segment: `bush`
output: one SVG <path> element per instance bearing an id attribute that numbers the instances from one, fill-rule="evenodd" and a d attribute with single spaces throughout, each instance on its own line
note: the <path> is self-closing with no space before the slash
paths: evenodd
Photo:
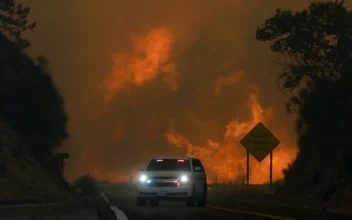
<path id="1" fill-rule="evenodd" d="M 76 179 L 73 184 L 73 188 L 77 189 L 78 188 L 82 189 L 80 190 L 82 191 L 78 192 L 75 190 L 79 195 L 84 196 L 95 196 L 99 194 L 98 186 L 97 185 L 97 181 L 92 177 L 88 174 L 81 176 Z"/>

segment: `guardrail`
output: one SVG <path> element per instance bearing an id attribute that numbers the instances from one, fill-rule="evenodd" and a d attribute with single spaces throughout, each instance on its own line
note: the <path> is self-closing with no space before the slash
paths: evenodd
<path id="1" fill-rule="evenodd" d="M 278 184 L 273 184 L 271 189 L 269 184 L 250 184 L 248 189 L 247 185 L 239 184 L 223 184 L 217 183 L 215 184 L 208 184 L 208 191 L 211 192 L 236 192 L 240 191 L 253 192 L 258 192 L 262 193 L 273 194 Z M 99 189 L 103 192 L 108 193 L 112 193 L 117 190 L 121 190 L 121 188 L 133 188 L 135 187 L 135 183 L 109 183 L 105 184 L 99 184 Z"/>
<path id="2" fill-rule="evenodd" d="M 249 188 L 247 188 L 247 185 L 237 184 L 208 184 L 208 191 L 211 192 L 225 192 L 223 193 L 230 192 L 240 192 L 238 191 L 247 192 L 256 192 L 260 193 L 273 194 L 275 191 L 276 187 L 274 184 L 271 189 L 270 187 L 271 186 L 266 184 L 260 185 L 249 185 Z"/>

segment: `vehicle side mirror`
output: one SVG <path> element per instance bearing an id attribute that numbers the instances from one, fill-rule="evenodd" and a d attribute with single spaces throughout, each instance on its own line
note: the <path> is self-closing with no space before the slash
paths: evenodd
<path id="1" fill-rule="evenodd" d="M 144 171 L 146 169 L 144 168 L 139 168 L 138 170 L 140 171 Z"/>
<path id="2" fill-rule="evenodd" d="M 195 170 L 196 171 L 200 171 L 204 170 L 200 167 L 195 167 L 194 171 Z"/>

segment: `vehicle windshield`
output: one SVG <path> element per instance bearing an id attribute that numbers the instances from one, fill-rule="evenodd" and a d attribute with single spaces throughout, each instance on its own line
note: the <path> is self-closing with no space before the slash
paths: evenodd
<path id="1" fill-rule="evenodd" d="M 174 170 L 191 171 L 190 162 L 188 159 L 153 159 L 149 164 L 147 168 L 145 169 L 148 171 L 170 170 Z"/>

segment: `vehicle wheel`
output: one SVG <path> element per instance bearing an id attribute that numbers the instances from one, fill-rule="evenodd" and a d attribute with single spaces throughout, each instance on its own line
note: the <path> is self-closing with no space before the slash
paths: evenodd
<path id="1" fill-rule="evenodd" d="M 197 206 L 200 207 L 205 207 L 207 203 L 207 202 L 206 198 L 204 198 L 200 200 L 197 200 Z"/>
<path id="2" fill-rule="evenodd" d="M 142 199 L 137 197 L 137 205 L 140 206 L 145 206 L 146 204 L 146 200 Z"/>
<path id="3" fill-rule="evenodd" d="M 195 201 L 186 201 L 185 204 L 186 207 L 193 207 L 195 205 Z"/>
<path id="4" fill-rule="evenodd" d="M 157 200 L 150 200 L 149 202 L 150 206 L 153 206 L 154 207 L 159 205 L 159 201 Z"/>
<path id="5" fill-rule="evenodd" d="M 189 200 L 185 202 L 185 206 L 188 207 L 193 207 L 195 204 L 195 199 L 194 201 L 196 189 L 195 187 L 196 187 L 194 183 L 192 186 L 192 198 L 191 196 L 192 200 Z"/>
<path id="6" fill-rule="evenodd" d="M 197 200 L 197 206 L 200 207 L 205 207 L 207 204 L 207 189 L 206 187 L 208 186 L 205 186 L 205 189 L 203 195 L 201 199 Z"/>

